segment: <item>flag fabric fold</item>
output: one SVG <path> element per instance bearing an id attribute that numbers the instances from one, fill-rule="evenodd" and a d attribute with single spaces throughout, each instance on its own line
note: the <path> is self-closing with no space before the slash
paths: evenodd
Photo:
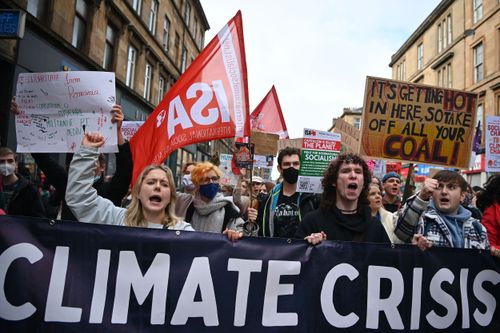
<path id="1" fill-rule="evenodd" d="M 250 136 L 250 132 L 247 73 L 242 24 L 241 12 L 240 11 L 232 18 L 203 50 L 168 92 L 130 141 L 131 149 L 134 163 L 133 183 L 144 167 L 150 164 L 161 164 L 171 152 L 181 147 L 196 143 L 225 138 Z"/>
<path id="2" fill-rule="evenodd" d="M 251 114 L 250 117 L 252 130 L 267 133 L 278 134 L 280 139 L 287 139 L 289 138 L 286 125 L 275 87 L 274 84 L 268 93 Z"/>

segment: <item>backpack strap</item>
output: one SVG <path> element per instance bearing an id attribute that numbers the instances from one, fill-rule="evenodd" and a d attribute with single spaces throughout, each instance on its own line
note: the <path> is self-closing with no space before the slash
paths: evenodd
<path id="1" fill-rule="evenodd" d="M 221 232 L 223 232 L 226 228 L 230 221 L 232 219 L 236 218 L 241 217 L 241 214 L 233 208 L 231 204 L 229 204 L 224 207 L 224 218 Z"/>
<path id="2" fill-rule="evenodd" d="M 185 219 L 184 217 L 185 222 L 191 223 L 191 221 L 195 211 L 195 208 L 193 202 L 187 208 Z"/>

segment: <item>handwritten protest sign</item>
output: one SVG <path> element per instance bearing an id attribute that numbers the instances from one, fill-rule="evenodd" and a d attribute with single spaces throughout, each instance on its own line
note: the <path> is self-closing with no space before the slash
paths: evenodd
<path id="1" fill-rule="evenodd" d="M 487 116 L 486 119 L 485 143 L 486 163 L 485 167 L 487 172 L 500 172 L 500 116 Z"/>
<path id="2" fill-rule="evenodd" d="M 233 174 L 232 169 L 232 161 L 233 155 L 229 154 L 220 154 L 219 157 L 220 164 L 219 167 L 222 173 L 222 176 L 219 181 L 221 185 L 236 185 L 237 181 L 237 177 Z"/>
<path id="3" fill-rule="evenodd" d="M 321 131 L 309 129 L 304 129 L 304 136 L 302 149 L 301 151 L 299 176 L 297 184 L 297 192 L 322 193 L 321 181 L 324 172 L 331 160 L 335 159 L 338 155 L 340 151 L 341 141 L 341 135 L 337 133 Z"/>
<path id="4" fill-rule="evenodd" d="M 361 155 L 377 158 L 395 159 L 412 162 L 420 162 L 428 164 L 444 165 L 449 167 L 468 168 L 474 129 L 477 95 L 472 93 L 417 84 L 371 77 L 367 77 L 365 94 L 360 151 Z"/>
<path id="5" fill-rule="evenodd" d="M 122 126 L 122 132 L 125 139 L 129 141 L 135 134 L 140 127 L 144 122 L 145 121 L 123 121 Z"/>
<path id="6" fill-rule="evenodd" d="M 16 99 L 20 113 L 16 116 L 17 152 L 74 152 L 80 145 L 85 131 L 96 131 L 102 133 L 106 142 L 101 152 L 117 152 L 117 144 L 116 125 L 111 123 L 111 115 L 110 111 L 115 101 L 115 73 L 103 72 L 75 72 L 20 73 L 17 84 Z"/>

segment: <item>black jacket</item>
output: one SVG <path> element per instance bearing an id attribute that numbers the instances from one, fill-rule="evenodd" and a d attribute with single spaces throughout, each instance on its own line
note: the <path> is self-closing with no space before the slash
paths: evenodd
<path id="1" fill-rule="evenodd" d="M 17 188 L 14 193 L 8 205 L 6 212 L 9 215 L 31 216 L 36 217 L 45 217 L 45 211 L 40 197 L 35 187 L 26 179 L 20 175 L 16 174 L 19 179 L 19 183 Z M 1 197 L 3 192 L 0 192 Z"/>
<path id="2" fill-rule="evenodd" d="M 126 143 L 118 146 L 119 151 L 116 155 L 116 172 L 110 181 L 106 183 L 102 178 L 93 185 L 96 189 L 99 195 L 112 201 L 116 206 L 120 206 L 122 200 L 128 192 L 128 188 L 131 181 L 133 165 L 129 142 Z M 49 181 L 56 190 L 54 201 L 58 202 L 63 201 L 62 205 L 61 219 L 77 221 L 76 217 L 71 212 L 64 199 L 68 180 L 68 174 L 66 170 L 55 161 L 47 154 L 40 153 L 32 153 L 33 158 L 39 167 L 44 173 Z"/>

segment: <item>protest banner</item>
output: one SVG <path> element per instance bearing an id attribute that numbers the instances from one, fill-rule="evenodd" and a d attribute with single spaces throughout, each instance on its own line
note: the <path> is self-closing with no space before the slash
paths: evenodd
<path id="1" fill-rule="evenodd" d="M 341 143 L 341 135 L 337 133 L 321 131 L 309 129 L 304 129 L 304 133 L 303 144 L 300 157 L 300 167 L 297 185 L 297 192 L 319 193 L 324 192 L 321 183 L 323 175 L 331 160 L 335 159 L 339 155 Z"/>
<path id="2" fill-rule="evenodd" d="M 476 113 L 477 94 L 456 90 L 372 77 L 367 76 L 363 114 L 360 150 L 361 155 L 376 158 L 394 159 L 411 162 L 418 162 L 467 169 L 469 165 Z"/>
<path id="3" fill-rule="evenodd" d="M 131 140 L 130 144 L 134 163 L 133 182 L 144 167 L 150 164 L 160 164 L 173 151 L 181 147 L 196 143 L 217 139 L 250 136 L 250 130 L 246 63 L 245 56 L 241 12 L 239 11 L 228 23 L 200 53 L 165 96 Z"/>
<path id="4" fill-rule="evenodd" d="M 358 129 L 341 118 L 335 119 L 335 123 L 334 132 L 341 134 L 342 139 L 341 146 L 341 152 L 347 152 L 358 153 L 359 149 L 360 130 Z M 345 151 L 342 149 L 345 144 Z"/>
<path id="5" fill-rule="evenodd" d="M 274 84 L 269 92 L 250 115 L 252 131 L 256 131 L 275 134 L 279 135 L 279 139 L 287 139 L 289 138 L 285 121 L 283 115 L 275 87 Z"/>
<path id="6" fill-rule="evenodd" d="M 0 332 L 7 332 L 216 332 L 368 332 L 498 332 L 500 328 L 500 264 L 486 251 L 437 248 L 422 252 L 416 246 L 325 241 L 314 247 L 301 240 L 247 237 L 233 243 L 220 234 L 113 226 L 61 221 L 51 224 L 46 219 L 0 216 Z"/>
<path id="7" fill-rule="evenodd" d="M 250 142 L 254 144 L 254 153 L 260 155 L 271 155 L 275 156 L 277 153 L 277 143 L 279 139 L 279 135 L 270 133 L 265 133 L 254 131 L 253 130 L 251 135 Z"/>
<path id="8" fill-rule="evenodd" d="M 16 89 L 16 101 L 20 113 L 16 117 L 17 152 L 21 153 L 36 152 L 74 152 L 80 145 L 85 131 L 98 131 L 105 137 L 105 143 L 100 152 L 118 152 L 117 143 L 116 124 L 111 123 L 111 110 L 115 102 L 115 74 L 110 72 L 82 71 L 70 71 L 66 72 L 19 73 Z"/>
<path id="9" fill-rule="evenodd" d="M 486 118 L 485 145 L 486 163 L 485 167 L 487 172 L 500 172 L 500 116 L 487 116 Z"/>
<path id="10" fill-rule="evenodd" d="M 122 131 L 123 135 L 126 140 L 130 141 L 131 139 L 142 125 L 145 121 L 123 121 L 122 126 Z"/>

